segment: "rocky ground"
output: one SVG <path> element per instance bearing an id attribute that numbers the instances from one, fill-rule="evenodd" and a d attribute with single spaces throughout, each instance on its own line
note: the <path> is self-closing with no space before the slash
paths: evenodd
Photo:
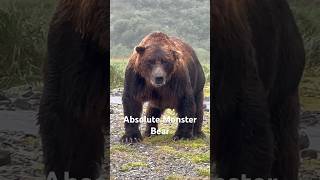
<path id="1" fill-rule="evenodd" d="M 169 129 L 169 134 L 156 136 L 149 138 L 145 138 L 142 143 L 129 145 L 120 144 L 120 139 L 124 132 L 123 123 L 124 116 L 123 114 L 121 102 L 117 102 L 118 98 L 114 98 L 115 100 L 114 104 L 111 104 L 111 136 L 110 140 L 111 146 L 110 152 L 111 162 L 111 179 L 184 179 L 209 179 L 210 167 L 209 162 L 210 158 L 209 151 L 210 151 L 209 140 L 210 136 L 209 123 L 210 114 L 208 109 L 205 110 L 204 123 L 204 132 L 206 133 L 206 137 L 202 139 L 198 139 L 191 141 L 185 140 L 176 142 L 171 139 L 177 126 L 176 123 L 160 123 L 158 128 Z M 123 94 L 121 89 L 116 89 L 111 92 L 111 97 L 119 97 Z M 163 116 L 177 117 L 173 111 L 167 110 Z M 143 133 L 146 124 L 141 124 L 140 130 Z"/>
<path id="2" fill-rule="evenodd" d="M 209 174 L 209 169 L 210 167 L 209 162 L 210 158 L 209 153 L 209 135 L 207 132 L 207 137 L 203 139 L 199 139 L 192 141 L 184 140 L 180 142 L 173 142 L 172 137 L 177 124 L 167 124 L 165 125 L 160 123 L 160 128 L 165 128 L 169 129 L 169 135 L 158 135 L 157 137 L 145 138 L 143 142 L 138 144 L 126 145 L 120 143 L 119 141 L 124 132 L 123 127 L 123 115 L 121 105 L 112 105 L 111 107 L 114 113 L 110 117 L 116 121 L 111 121 L 111 168 L 111 179 L 180 179 L 178 178 L 187 179 L 187 178 L 194 179 L 207 179 Z M 209 116 L 207 113 L 205 123 L 207 128 L 209 124 L 208 122 Z M 143 133 L 144 128 L 143 124 L 140 129 Z"/>
<path id="3" fill-rule="evenodd" d="M 165 128 L 169 130 L 169 134 L 156 136 L 149 138 L 145 138 L 141 144 L 125 145 L 118 142 L 123 132 L 123 117 L 122 106 L 119 104 L 111 104 L 111 135 L 110 140 L 111 146 L 110 151 L 106 150 L 106 153 L 110 153 L 111 163 L 111 179 L 166 179 L 170 180 L 179 179 L 208 179 L 210 171 L 209 170 L 209 136 L 210 132 L 209 125 L 209 111 L 205 111 L 204 131 L 208 137 L 189 141 L 185 140 L 176 142 L 172 141 L 171 138 L 177 125 L 175 124 L 164 123 L 160 124 L 160 128 Z M 40 142 L 37 133 L 32 133 L 25 131 L 18 131 L 7 129 L 0 127 L 0 180 L 37 180 L 43 179 L 42 172 L 43 166 Z M 312 111 L 304 111 L 301 115 L 301 134 L 300 141 L 302 162 L 300 170 L 300 180 L 316 180 L 320 179 L 320 163 L 318 143 L 317 139 L 320 135 L 319 131 L 320 127 L 320 112 Z M 0 93 L 0 125 L 5 123 L 8 117 L 2 115 L 10 111 L 18 115 L 23 112 L 28 112 L 33 113 L 35 118 L 37 108 L 39 103 L 40 94 L 30 89 L 26 89 L 21 93 L 11 93 L 14 91 Z M 121 91 L 112 91 L 112 96 L 121 96 Z M 175 116 L 174 111 L 167 111 L 166 116 Z M 21 114 L 21 121 L 25 121 L 25 114 Z M 142 132 L 145 126 L 141 125 Z"/>

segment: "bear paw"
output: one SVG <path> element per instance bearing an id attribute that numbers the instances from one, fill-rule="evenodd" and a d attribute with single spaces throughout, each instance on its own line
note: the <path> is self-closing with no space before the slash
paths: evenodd
<path id="1" fill-rule="evenodd" d="M 194 132 L 193 135 L 195 138 L 204 138 L 207 136 L 201 131 L 196 131 L 198 132 Z"/>
<path id="2" fill-rule="evenodd" d="M 176 132 L 174 136 L 173 137 L 174 142 L 175 141 L 183 139 L 192 139 L 193 137 L 193 136 L 192 132 L 182 132 L 184 133 L 180 132 Z"/>
<path id="3" fill-rule="evenodd" d="M 143 139 L 143 138 L 140 132 L 136 132 L 138 133 L 128 134 L 126 133 L 122 136 L 121 141 L 123 143 L 138 143 L 142 141 Z"/>

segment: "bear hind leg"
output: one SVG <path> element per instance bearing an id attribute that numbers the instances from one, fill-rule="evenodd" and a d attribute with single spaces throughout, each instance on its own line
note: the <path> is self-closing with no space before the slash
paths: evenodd
<path id="1" fill-rule="evenodd" d="M 195 96 L 196 112 L 195 116 L 196 118 L 195 125 L 194 123 L 193 133 L 194 137 L 205 137 L 205 135 L 202 131 L 203 117 L 203 91 L 201 91 L 196 95 Z"/>
<path id="2" fill-rule="evenodd" d="M 299 101 L 298 92 L 296 92 L 291 96 L 287 97 L 283 102 L 273 109 L 274 113 L 273 117 L 274 130 L 276 147 L 275 154 L 275 160 L 273 164 L 272 172 L 272 176 L 279 179 L 286 180 L 298 180 L 299 158 L 298 131 L 299 111 Z"/>

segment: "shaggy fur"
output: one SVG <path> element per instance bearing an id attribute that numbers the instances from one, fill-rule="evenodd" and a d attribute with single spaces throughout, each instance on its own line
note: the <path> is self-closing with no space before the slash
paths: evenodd
<path id="1" fill-rule="evenodd" d="M 38 122 L 40 126 L 40 133 L 42 140 L 43 151 L 46 175 L 51 172 L 55 172 L 58 179 L 63 179 L 64 172 L 69 172 L 69 178 L 89 178 L 93 179 L 99 176 L 101 164 L 104 156 L 104 128 L 108 126 L 106 105 L 107 107 L 108 72 L 107 61 L 109 57 L 108 27 L 109 25 L 109 4 L 104 0 L 93 0 L 89 1 L 79 0 L 61 0 L 59 3 L 51 23 L 48 36 L 48 60 L 45 66 L 44 73 L 44 86 L 38 118 Z"/>
<path id="2" fill-rule="evenodd" d="M 203 117 L 203 89 L 205 81 L 204 73 L 196 55 L 191 47 L 177 38 L 169 37 L 165 34 L 160 32 L 154 32 L 145 37 L 133 53 L 128 64 L 125 75 L 125 82 L 123 100 L 124 116 L 138 118 L 141 116 L 143 102 L 149 101 L 149 106 L 147 112 L 147 117 L 159 118 L 166 108 L 175 109 L 179 117 L 197 118 L 196 123 L 179 123 L 177 130 L 174 136 L 175 140 L 203 135 L 201 129 Z M 125 134 L 121 140 L 125 142 L 134 142 L 142 140 L 142 137 L 138 127 L 139 123 L 125 123 Z M 150 83 L 152 74 L 152 67 L 156 64 L 160 64 L 161 68 L 166 72 L 168 80 L 165 85 L 159 87 L 155 87 Z M 148 124 L 145 132 L 145 136 L 150 136 L 150 127 L 158 128 L 158 124 Z"/>
<path id="3" fill-rule="evenodd" d="M 298 96 L 298 85 L 303 72 L 304 64 L 304 50 L 302 40 L 286 0 L 262 0 L 258 1 L 246 0 L 214 0 L 212 4 L 211 18 L 212 18 L 211 30 L 213 38 L 212 44 L 213 52 L 213 121 L 212 125 L 213 129 L 213 158 L 216 163 L 216 171 L 220 177 L 225 179 L 234 178 L 241 178 L 241 174 L 245 174 L 249 178 L 263 178 L 272 177 L 281 180 L 297 180 L 299 163 L 298 140 L 299 101 Z"/>

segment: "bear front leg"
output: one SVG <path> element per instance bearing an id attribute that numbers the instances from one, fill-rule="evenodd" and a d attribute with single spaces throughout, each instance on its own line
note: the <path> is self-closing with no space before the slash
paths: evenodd
<path id="1" fill-rule="evenodd" d="M 180 99 L 178 107 L 176 110 L 179 118 L 195 118 L 195 105 L 194 96 L 192 95 L 187 95 Z M 173 135 L 173 140 L 186 139 L 191 139 L 193 136 L 193 129 L 194 123 L 185 123 L 179 122 L 178 127 L 174 136 Z"/>
<path id="2" fill-rule="evenodd" d="M 163 112 L 164 111 L 158 108 L 154 107 L 153 107 L 149 105 L 148 104 L 147 114 L 147 118 L 153 118 L 151 117 L 155 118 L 153 119 L 160 118 Z M 146 137 L 152 136 L 151 135 L 151 128 L 156 128 L 157 131 L 158 127 L 158 123 L 147 123 L 146 128 L 144 135 Z"/>
<path id="3" fill-rule="evenodd" d="M 140 118 L 142 110 L 142 102 L 140 102 L 134 99 L 134 98 L 127 95 L 124 95 L 123 98 L 123 103 L 124 117 L 129 120 L 131 119 L 129 118 Z M 139 129 L 139 122 L 133 122 L 133 123 L 125 121 L 124 125 L 125 129 L 125 134 L 122 136 L 121 141 L 121 142 L 126 143 L 134 143 L 142 141 L 143 138 Z"/>

